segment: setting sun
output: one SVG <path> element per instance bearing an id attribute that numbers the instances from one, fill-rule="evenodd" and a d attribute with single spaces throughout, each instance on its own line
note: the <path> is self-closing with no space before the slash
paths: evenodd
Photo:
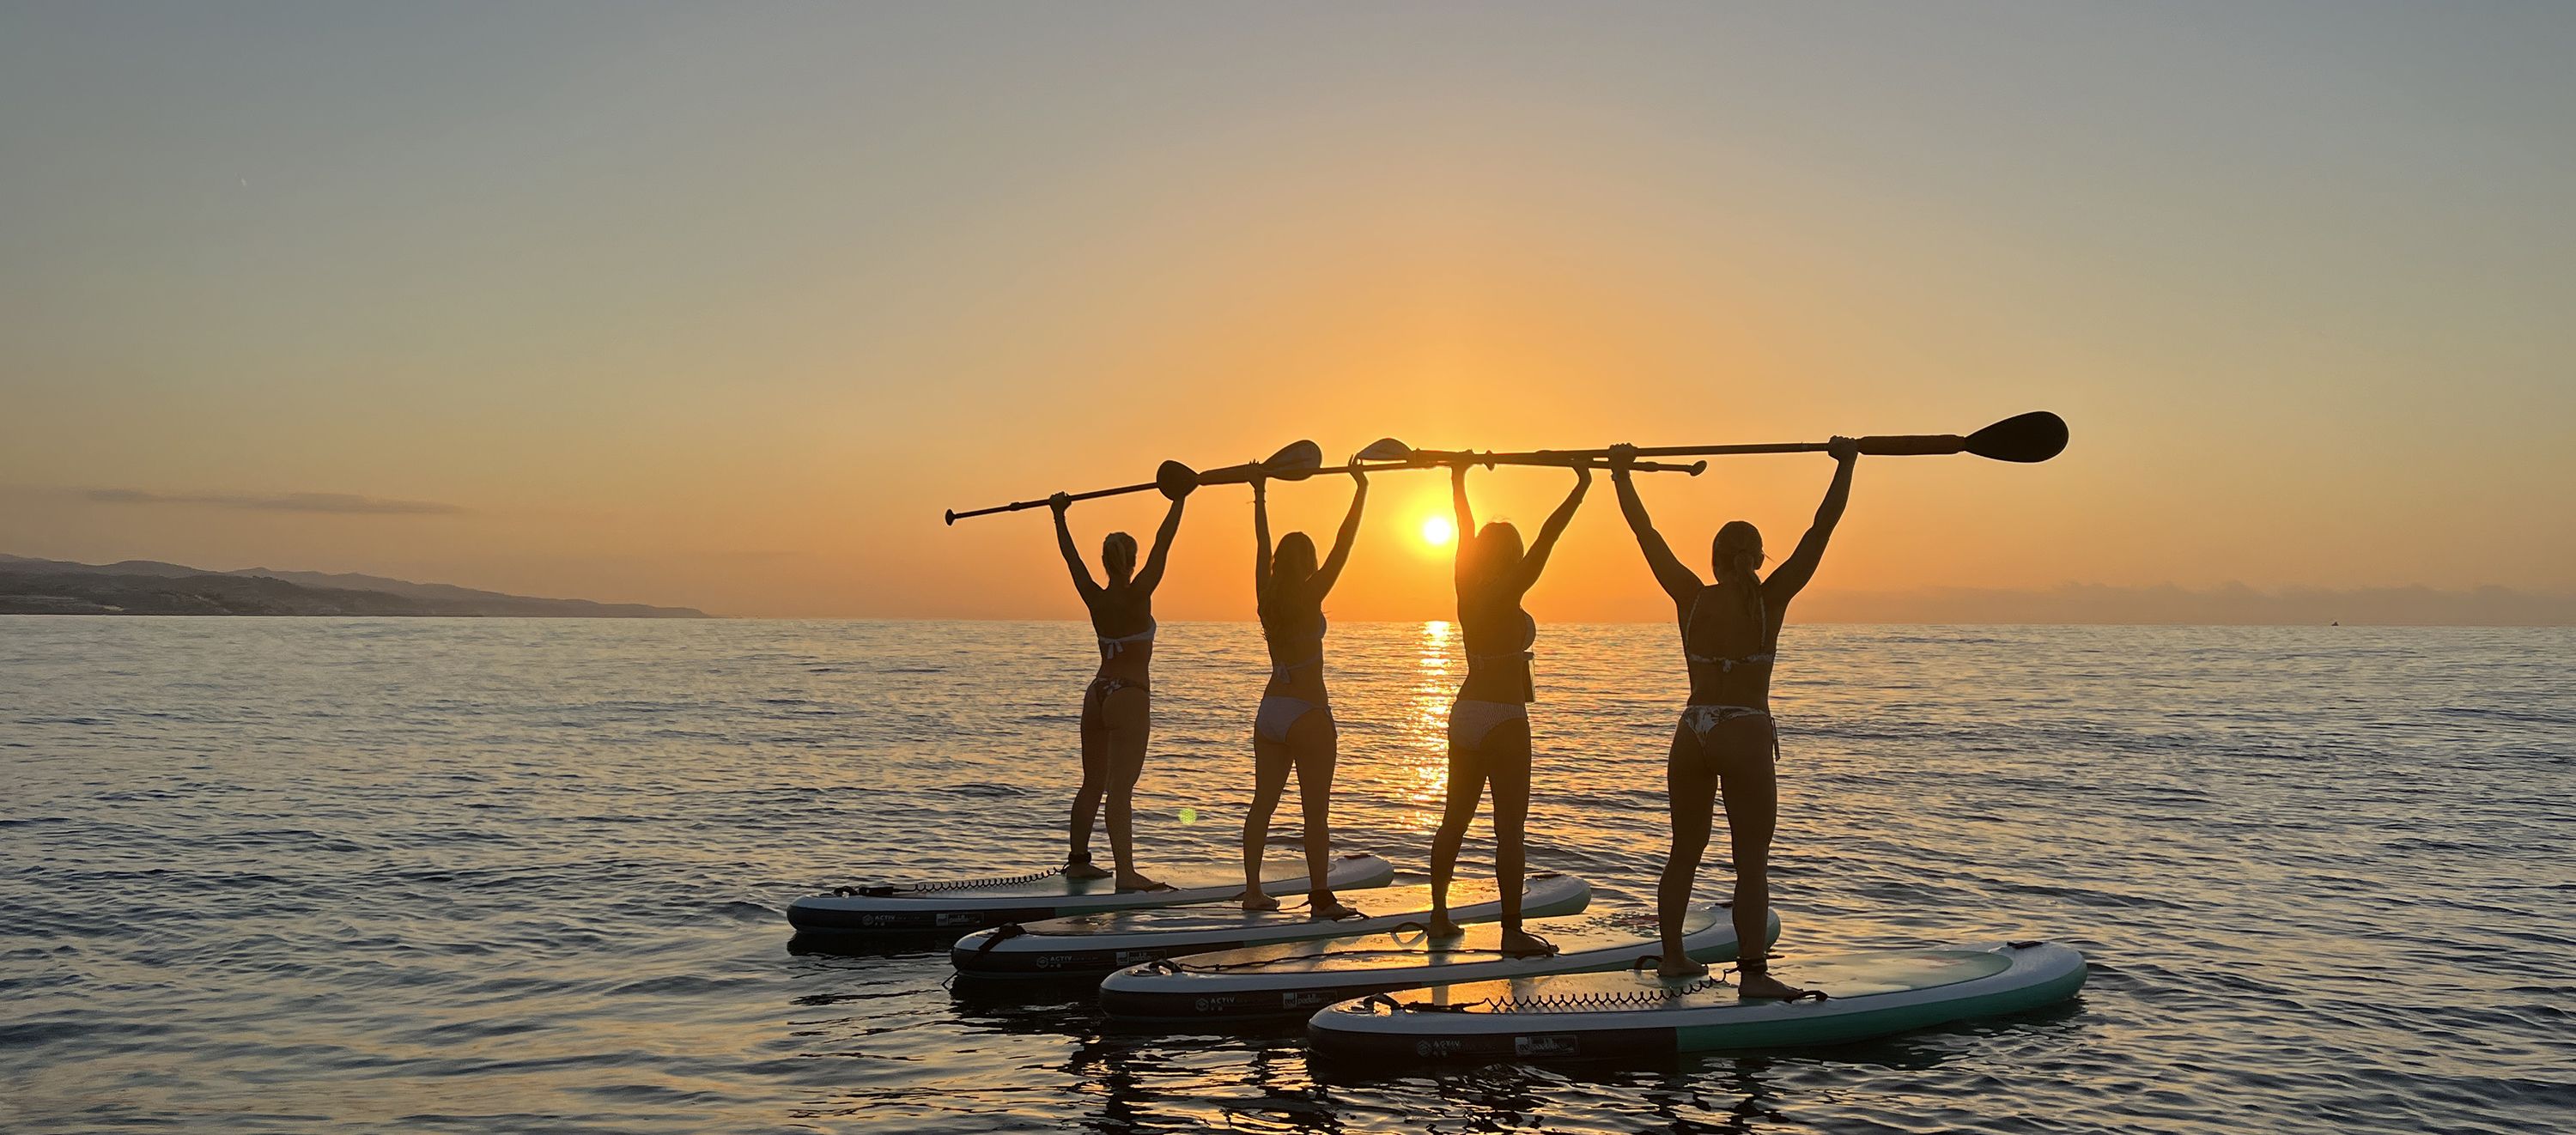
<path id="1" fill-rule="evenodd" d="M 1453 522 L 1445 516 L 1433 515 L 1423 521 L 1421 529 L 1422 537 L 1426 543 L 1434 546 L 1445 545 L 1451 540 L 1454 534 Z"/>

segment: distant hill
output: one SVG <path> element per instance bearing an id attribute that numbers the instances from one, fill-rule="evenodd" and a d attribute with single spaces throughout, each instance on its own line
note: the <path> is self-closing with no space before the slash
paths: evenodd
<path id="1" fill-rule="evenodd" d="M 531 597 L 351 573 L 317 573 L 256 568 L 219 572 L 157 561 L 133 560 L 94 565 L 0 554 L 0 613 L 119 614 L 324 615 L 480 617 L 705 618 L 697 609 Z"/>

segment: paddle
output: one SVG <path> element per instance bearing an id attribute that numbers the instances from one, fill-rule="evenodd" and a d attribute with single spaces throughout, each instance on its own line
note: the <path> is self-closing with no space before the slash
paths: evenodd
<path id="1" fill-rule="evenodd" d="M 1300 480 L 1313 474 L 1322 461 L 1320 446 L 1303 439 L 1286 446 L 1265 461 L 1196 472 L 1178 461 L 1165 461 L 1159 468 L 1154 482 L 1069 495 L 1070 500 L 1079 501 L 1159 489 L 1168 497 L 1179 497 L 1198 485 L 1218 483 L 1243 483 L 1257 475 L 1284 480 Z M 1040 499 L 962 512 L 947 510 L 944 522 L 951 525 L 958 519 L 1046 506 L 1050 501 Z"/>
<path id="2" fill-rule="evenodd" d="M 1158 468 L 1155 481 L 1070 495 L 1069 500 L 1079 501 L 1159 489 L 1168 496 L 1177 498 L 1191 490 L 1198 482 L 1198 475 L 1187 466 L 1177 461 L 1165 461 Z M 945 512 L 945 523 L 952 525 L 959 519 L 1048 506 L 1049 499 L 1038 499 L 962 512 L 952 509 Z"/>
<path id="3" fill-rule="evenodd" d="M 2042 410 L 2004 419 L 1968 435 L 1887 435 L 1856 438 L 1860 453 L 1874 455 L 1944 455 L 1964 452 L 1991 459 L 2019 463 L 2035 463 L 2049 460 L 2064 450 L 2069 434 L 2062 418 Z M 1826 451 L 1828 442 L 1642 447 L 1635 451 L 1642 456 L 1771 454 Z M 1480 462 L 1537 455 L 1485 455 L 1417 451 L 1416 456 L 1438 461 L 1465 459 Z M 1562 451 L 1556 457 L 1606 459 L 1607 449 Z"/>

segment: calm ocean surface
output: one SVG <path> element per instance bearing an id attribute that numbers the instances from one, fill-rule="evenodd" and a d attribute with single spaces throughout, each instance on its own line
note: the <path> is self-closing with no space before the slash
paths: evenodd
<path id="1" fill-rule="evenodd" d="M 1777 698 L 1785 745 L 1776 885 L 1787 953 L 2008 936 L 2068 941 L 2092 959 L 2091 985 L 2069 1006 L 1855 1047 L 1633 1067 L 1387 1068 L 1362 1076 L 1310 1063 L 1299 1027 L 1193 1035 L 1109 1027 L 1082 990 L 1002 996 L 948 988 L 944 941 L 910 941 L 854 957 L 791 952 L 783 907 L 796 896 L 865 877 L 1013 873 L 1057 860 L 1090 636 L 1075 623 L 0 618 L 0 1130 L 907 1131 L 2550 1131 L 2576 1126 L 2576 631 L 2385 628 L 1790 628 Z M 1648 904 L 1666 833 L 1660 764 L 1683 688 L 1668 627 L 1543 627 L 1531 860 L 1592 881 L 1596 908 Z M 1336 625 L 1328 654 L 1345 748 L 1335 811 L 1341 848 L 1380 852 L 1419 882 L 1442 793 L 1442 723 L 1461 660 L 1442 624 Z M 1137 803 L 1149 866 L 1227 862 L 1249 785 L 1248 722 L 1264 669 L 1250 625 L 1167 623 L 1157 654 L 1157 737 Z M 1490 870 L 1481 819 L 1467 870 Z M 1293 805 L 1272 840 L 1293 855 Z"/>

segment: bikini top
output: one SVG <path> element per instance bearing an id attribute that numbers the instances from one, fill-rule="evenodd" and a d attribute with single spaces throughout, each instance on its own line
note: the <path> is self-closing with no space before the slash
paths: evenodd
<path id="1" fill-rule="evenodd" d="M 1470 652 L 1466 656 L 1472 670 L 1474 663 L 1481 661 L 1503 661 L 1508 660 L 1529 661 L 1534 659 L 1533 648 L 1537 632 L 1534 617 L 1523 611 L 1524 628 L 1520 647 L 1515 650 L 1482 654 Z"/>
<path id="2" fill-rule="evenodd" d="M 1150 618 L 1147 627 L 1142 631 L 1122 637 L 1097 636 L 1102 655 L 1103 661 L 1114 659 L 1127 647 L 1153 643 L 1159 625 Z"/>
<path id="3" fill-rule="evenodd" d="M 1322 646 L 1328 627 L 1328 621 L 1319 612 L 1312 636 L 1312 652 L 1307 658 L 1293 662 L 1274 662 L 1272 674 L 1274 680 L 1285 681 L 1292 672 L 1309 665 L 1320 665 L 1323 656 Z M 1275 646 L 1279 641 L 1279 637 L 1270 633 L 1265 626 L 1265 637 Z M 1302 641 L 1306 636 L 1302 636 L 1290 641 Z"/>
<path id="4" fill-rule="evenodd" d="M 1769 652 L 1758 653 L 1732 658 L 1699 653 L 1691 648 L 1693 630 L 1696 626 L 1702 600 L 1712 592 L 1719 590 L 1719 584 L 1703 587 L 1694 597 L 1692 604 L 1683 621 L 1682 635 L 1686 660 L 1692 663 L 1718 666 L 1721 672 L 1730 671 L 1737 667 L 1773 663 L 1775 655 Z M 1767 609 L 1757 589 L 1755 593 L 1754 611 L 1762 633 L 1768 635 Z"/>

